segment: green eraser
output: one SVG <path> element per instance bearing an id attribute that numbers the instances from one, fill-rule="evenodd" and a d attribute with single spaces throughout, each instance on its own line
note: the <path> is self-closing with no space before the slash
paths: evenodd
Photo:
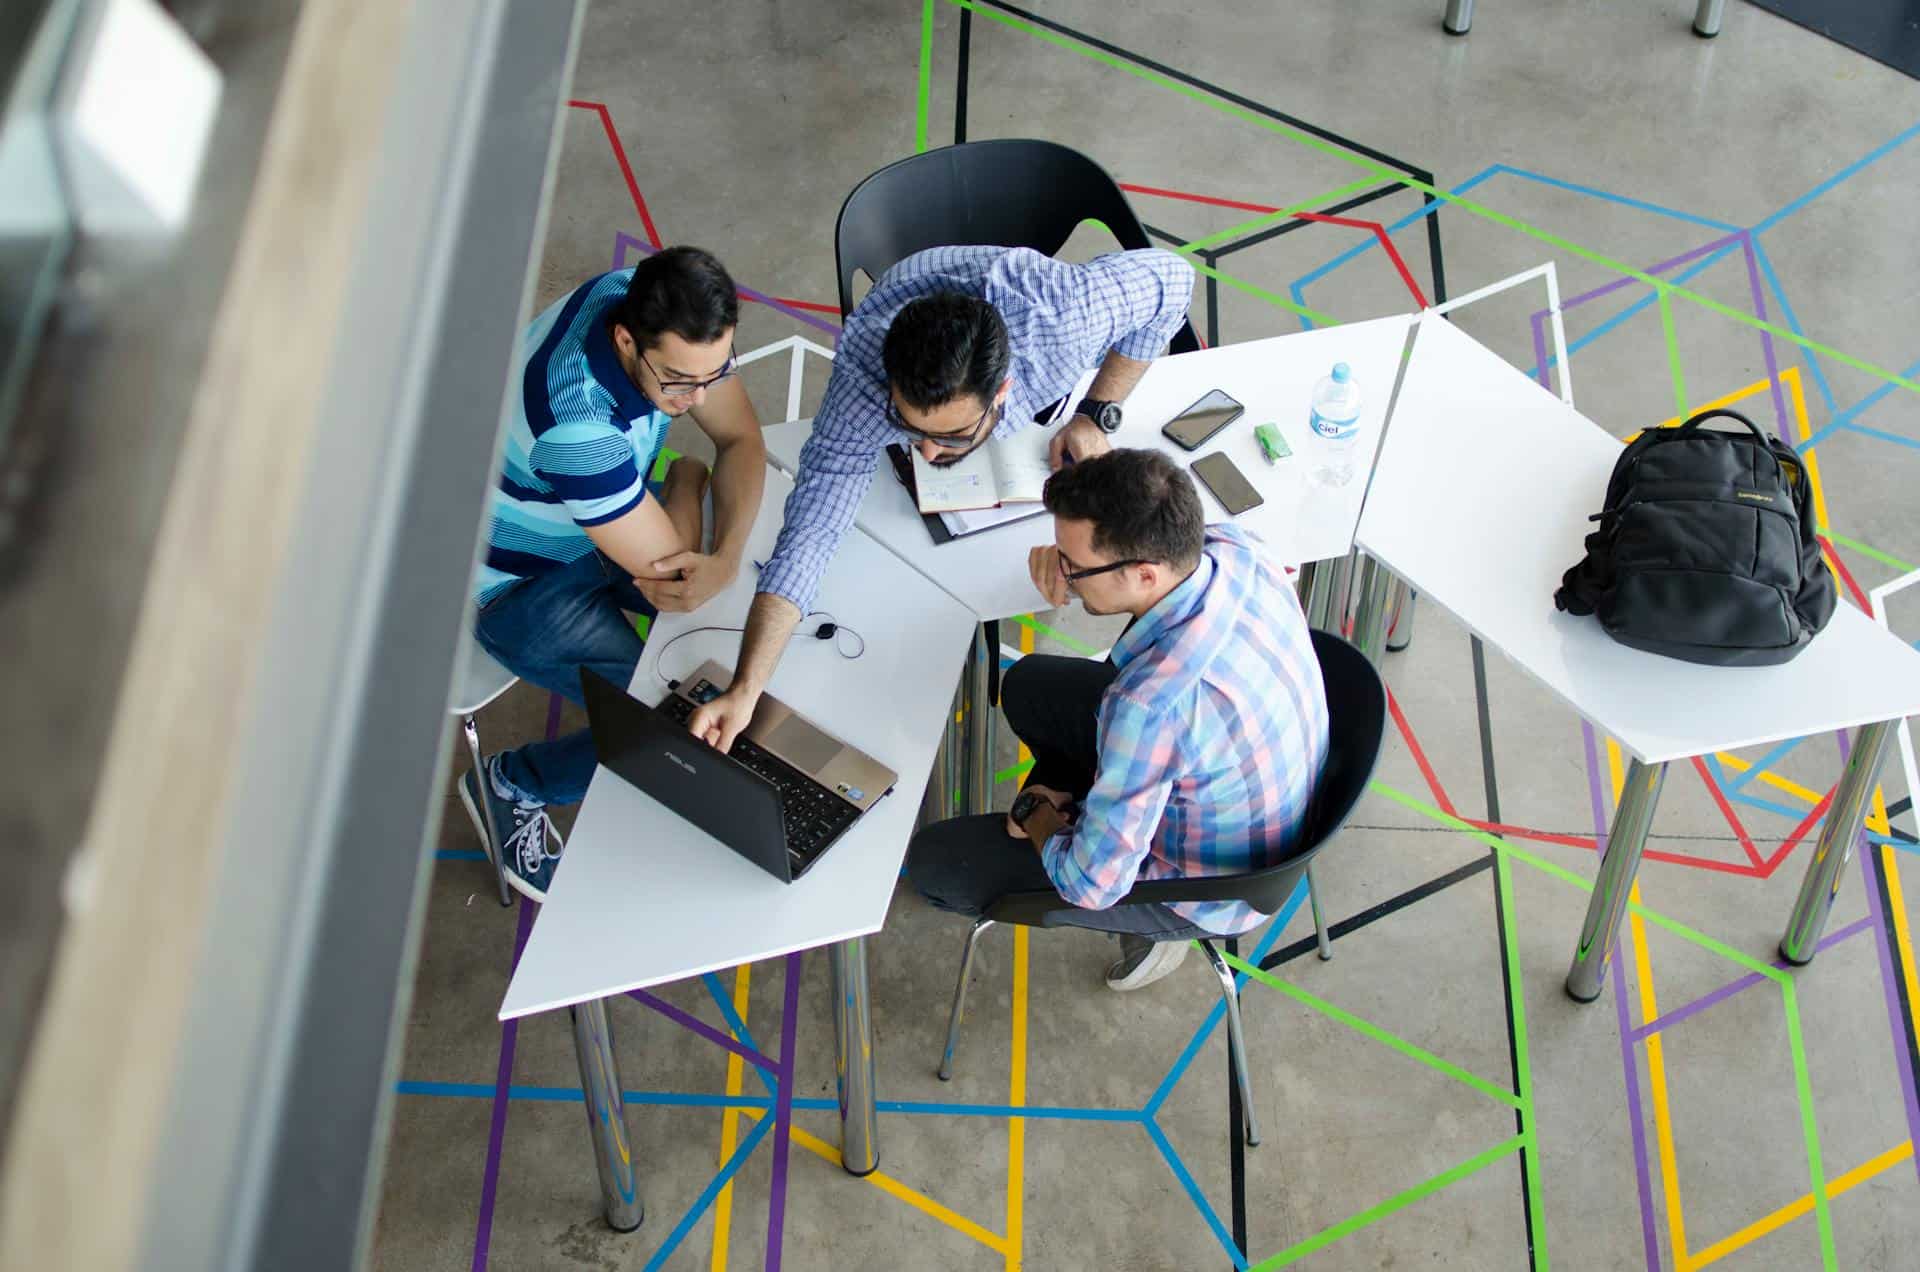
<path id="1" fill-rule="evenodd" d="M 1290 449 L 1274 423 L 1269 422 L 1258 425 L 1254 432 L 1263 453 L 1269 464 L 1292 454 Z"/>

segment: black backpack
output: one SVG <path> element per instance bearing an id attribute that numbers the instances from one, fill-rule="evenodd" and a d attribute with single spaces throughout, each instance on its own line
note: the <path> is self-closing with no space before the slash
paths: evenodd
<path id="1" fill-rule="evenodd" d="M 1697 663 L 1728 666 L 1772 665 L 1791 660 L 1830 621 L 1836 602 L 1834 584 L 1815 537 L 1809 479 L 1795 450 L 1731 409 L 1699 412 L 1677 428 L 1649 428 L 1628 444 L 1613 470 L 1597 530 L 1586 538 L 1587 557 L 1566 572 L 1554 598 L 1557 608 L 1576 615 L 1595 614 L 1609 635 L 1627 646 Z M 1744 424 L 1746 434 L 1699 427 L 1716 416 Z"/>

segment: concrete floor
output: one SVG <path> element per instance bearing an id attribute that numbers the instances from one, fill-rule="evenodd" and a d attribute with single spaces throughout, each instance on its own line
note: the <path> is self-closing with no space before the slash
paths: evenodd
<path id="1" fill-rule="evenodd" d="M 1099 987 L 1108 944 L 1085 933 L 992 934 L 985 942 L 958 1076 L 933 1077 L 963 926 L 903 891 L 871 949 L 881 1098 L 939 1106 L 882 1115 L 882 1178 L 856 1182 L 812 1150 L 836 1142 L 824 959 L 807 957 L 797 1021 L 798 1138 L 782 1171 L 763 1142 L 721 1191 L 715 1173 L 767 1105 L 767 1090 L 712 1045 L 627 1000 L 613 1006 L 648 1219 L 630 1236 L 604 1228 L 565 1018 L 496 1024 L 519 919 L 496 905 L 464 816 L 448 799 L 374 1247 L 382 1269 L 755 1266 L 777 1248 L 787 1268 L 1187 1268 L 1269 1260 L 1301 1267 L 1913 1269 L 1920 1235 L 1910 928 L 1920 923 L 1920 858 L 1877 847 L 1851 868 L 1829 932 L 1845 936 L 1782 989 L 1762 981 L 1643 1039 L 1634 1034 L 1770 960 L 1809 849 L 1802 819 L 1838 772 L 1835 740 L 1815 737 L 1744 775 L 1755 751 L 1706 769 L 1675 765 L 1640 882 L 1644 904 L 1702 937 L 1635 923 L 1604 999 L 1581 1009 L 1560 988 L 1587 894 L 1557 872 L 1592 877 L 1593 784 L 1606 785 L 1606 742 L 1590 761 L 1580 722 L 1493 653 L 1485 660 L 1490 766 L 1484 763 L 1470 641 L 1430 608 L 1385 672 L 1405 719 L 1380 762 L 1385 787 L 1510 828 L 1505 858 L 1410 807 L 1371 795 L 1320 871 L 1331 919 L 1349 924 L 1331 963 L 1293 956 L 1245 999 L 1264 1145 L 1233 1148 L 1217 997 L 1197 958 L 1161 986 L 1123 999 Z M 1469 39 L 1441 36 L 1438 0 L 1204 0 L 1177 8 L 1059 0 L 1046 18 L 1119 49 L 978 14 L 972 20 L 966 136 L 1045 136 L 1086 149 L 1126 183 L 1269 207 L 1310 199 L 1362 176 L 1343 151 L 1145 68 L 1155 62 L 1422 167 L 1481 207 L 1442 214 L 1446 287 L 1454 295 L 1551 258 L 1570 299 L 1620 277 L 1593 256 L 1644 268 L 1747 229 L 1686 285 L 1878 368 L 1914 370 L 1920 261 L 1909 204 L 1920 169 L 1920 84 L 1755 9 L 1734 5 L 1717 42 L 1689 36 L 1685 2 L 1488 4 Z M 701 243 L 757 291 L 822 305 L 834 299 L 831 227 L 844 193 L 866 173 L 915 149 L 922 6 L 908 2 L 662 3 L 590 11 L 562 141 L 539 303 L 611 264 L 619 235 Z M 1768 356 L 1779 365 L 1784 409 L 1825 434 L 1816 450 L 1839 561 L 1865 591 L 1920 561 L 1910 490 L 1920 467 L 1920 407 L 1876 376 L 1676 298 L 1671 360 L 1659 312 L 1637 284 L 1569 309 L 1577 401 L 1620 434 L 1739 390 L 1769 424 Z M 1222 257 L 1211 334 L 1229 342 L 1298 329 L 1297 318 L 1244 286 L 1287 297 L 1345 321 L 1404 311 L 1414 303 L 1385 255 L 1354 229 L 1318 225 Z M 960 9 L 934 2 L 925 131 L 933 145 L 953 139 Z M 780 1038 L 784 961 L 719 976 L 765 1049 Z M 1522 367 L 1532 364 L 1528 291 L 1466 310 L 1461 324 Z M 1199 201 L 1136 193 L 1142 219 L 1188 241 L 1260 215 Z M 482 715 L 490 747 L 530 739 L 546 726 L 545 699 L 522 687 Z M 746 306 L 738 347 L 828 334 L 774 307 Z M 764 420 L 786 414 L 784 355 L 747 373 Z M 1423 293 L 1434 291 L 1426 235 L 1417 221 L 1391 235 Z M 1067 611 L 1038 617 L 1079 644 L 1103 646 L 1111 632 Z M 695 981 L 661 996 L 721 1026 L 709 988 Z M 1299 953 L 1304 911 L 1258 936 L 1259 950 Z M 1920 637 L 1919 589 L 1891 604 L 1896 630 Z M 1393 222 L 1419 205 L 1400 192 L 1352 215 Z M 826 378 L 816 359 L 802 398 L 810 413 Z M 1886 799 L 1908 794 L 1894 764 Z"/>

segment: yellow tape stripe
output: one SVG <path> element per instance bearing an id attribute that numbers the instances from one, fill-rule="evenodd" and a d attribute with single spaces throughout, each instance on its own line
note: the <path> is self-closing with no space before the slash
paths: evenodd
<path id="1" fill-rule="evenodd" d="M 1816 525 L 1823 528 L 1830 525 L 1822 478 L 1821 480 L 1816 446 L 1803 452 L 1802 458 L 1807 467 Z M 1812 434 L 1798 367 L 1788 367 L 1781 372 L 1781 378 L 1789 387 L 1794 410 L 1800 430 L 1800 439 L 1803 443 Z"/>
<path id="2" fill-rule="evenodd" d="M 1813 1198 L 1809 1193 L 1701 1251 L 1689 1261 L 1680 1265 L 1680 1272 L 1692 1272 L 1744 1247 L 1813 1210 Z M 1912 1157 L 1914 1145 L 1909 1141 L 1885 1152 L 1847 1173 L 1829 1181 L 1826 1191 L 1829 1200 L 1836 1198 L 1853 1187 Z"/>
<path id="3" fill-rule="evenodd" d="M 1668 1223 L 1676 1266 L 1684 1268 L 1688 1259 L 1684 1215 L 1678 1180 L 1677 1159 L 1664 1060 L 1664 1035 L 1657 1033 L 1646 1038 L 1650 1099 L 1655 1124 Z M 1653 983 L 1645 924 L 1639 913 L 1633 912 L 1630 919 L 1643 1024 L 1657 1018 L 1659 1013 Z M 1637 881 L 1629 898 L 1637 905 L 1641 900 Z"/>
<path id="4" fill-rule="evenodd" d="M 1007 1240 L 879 1171 L 875 1171 L 863 1180 L 874 1186 L 1001 1254 L 1007 1254 L 1011 1248 Z M 837 1166 L 841 1164 L 841 1154 L 837 1148 L 797 1127 L 790 1127 L 790 1137 L 793 1142 Z M 757 1119 L 765 1114 L 755 1110 L 747 1114 Z"/>
<path id="5" fill-rule="evenodd" d="M 733 1180 L 729 1179 L 716 1199 L 714 1208 L 715 1220 L 710 1259 L 711 1272 L 724 1272 L 728 1261 Z M 740 1111 L 731 1107 L 724 1113 L 718 1164 L 724 1167 L 736 1149 Z M 733 1003 L 736 1012 L 744 1024 L 749 1003 L 750 965 L 742 964 L 736 968 Z M 725 1088 L 728 1098 L 741 1095 L 744 1075 L 744 1061 L 739 1055 L 730 1053 Z"/>
<path id="6" fill-rule="evenodd" d="M 1685 1266 L 1688 1256 L 1664 1058 L 1664 1037 L 1657 1033 L 1646 1039 L 1650 1095 L 1671 1241 L 1677 1268 Z M 1644 920 L 1636 909 L 1630 913 L 1630 927 L 1642 1024 L 1658 1019 L 1659 1011 Z M 1622 753 L 1616 741 L 1609 736 L 1606 746 L 1615 809 L 1625 786 Z M 1642 898 L 1637 879 L 1630 893 L 1630 900 L 1637 908 Z"/>
<path id="7" fill-rule="evenodd" d="M 1881 845 L 1883 870 L 1894 929 L 1896 947 L 1900 968 L 1908 993 L 1908 1002 L 1920 1010 L 1920 978 L 1916 974 L 1915 956 L 1897 863 L 1900 854 L 1890 845 Z M 1915 1045 L 1920 1046 L 1920 1023 L 1916 1023 Z"/>
<path id="8" fill-rule="evenodd" d="M 1029 928 L 1017 925 L 1014 934 L 1012 1024 L 1009 1104 L 1015 1107 L 1025 1106 L 1026 1078 Z M 1006 1231 L 1005 1267 L 1009 1272 L 1016 1272 L 1021 1267 L 1023 1236 L 1023 1200 L 1024 1118 L 1014 1117 L 1009 1119 L 1006 1195 Z"/>
<path id="9" fill-rule="evenodd" d="M 1825 796 L 1804 786 L 1776 774 L 1764 770 L 1756 775 L 1758 780 L 1793 797 L 1810 806 L 1818 803 Z M 1864 822 L 1867 830 L 1883 835 L 1891 834 L 1881 786 L 1875 786 L 1872 811 Z M 1752 767 L 1752 763 L 1726 752 L 1717 752 L 1714 758 L 1739 772 L 1748 772 Z"/>

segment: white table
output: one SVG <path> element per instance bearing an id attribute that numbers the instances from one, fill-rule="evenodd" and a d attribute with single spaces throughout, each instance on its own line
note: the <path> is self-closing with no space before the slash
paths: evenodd
<path id="1" fill-rule="evenodd" d="M 1668 761 L 1861 725 L 1779 950 L 1791 964 L 1809 963 L 1856 841 L 1892 722 L 1920 711 L 1920 655 L 1843 601 L 1823 632 L 1792 662 L 1774 667 L 1710 668 L 1633 650 L 1608 638 L 1595 620 L 1556 612 L 1552 598 L 1563 572 L 1584 555 L 1583 540 L 1622 448 L 1616 439 L 1444 319 L 1424 316 L 1356 538 L 1360 547 L 1511 660 L 1585 719 L 1612 734 L 1633 757 L 1568 980 L 1568 992 L 1583 1002 L 1598 997 Z"/>
<path id="2" fill-rule="evenodd" d="M 865 654 L 851 662 L 804 629 L 782 659 L 768 691 L 824 728 L 878 758 L 899 773 L 896 789 L 861 818 L 804 878 L 790 885 L 777 881 L 602 767 L 594 776 L 551 888 L 498 1011 L 503 1020 L 570 1006 L 610 1225 L 628 1231 L 640 1222 L 638 1192 L 603 999 L 630 991 L 822 945 L 832 945 L 836 1033 L 840 1046 L 843 1161 L 857 1175 L 877 1166 L 872 1080 L 873 1064 L 863 939 L 883 926 L 973 620 L 966 608 L 858 531 L 848 534 L 823 582 L 816 605 L 865 638 Z M 656 666 L 670 678 L 683 676 L 709 657 L 731 667 L 741 639 L 736 631 L 694 634 L 668 648 L 675 635 L 703 625 L 742 625 L 755 588 L 754 570 L 745 567 L 729 587 L 694 615 L 663 615 L 654 625 L 630 692 L 655 703 L 666 693 Z M 748 553 L 764 561 L 778 532 L 789 480 L 770 471 Z"/>
<path id="3" fill-rule="evenodd" d="M 1264 497 L 1265 503 L 1234 520 L 1265 540 L 1277 558 L 1289 565 L 1344 556 L 1349 549 L 1371 458 L 1412 317 L 1404 315 L 1158 358 L 1124 403 L 1125 423 L 1112 439 L 1116 446 L 1160 449 L 1181 464 L 1224 450 Z M 926 577 L 934 579 L 984 621 L 1027 614 L 1044 601 L 1027 576 L 1027 549 L 1052 543 L 1052 521 L 1043 515 L 936 546 L 910 497 L 884 460 L 856 515 L 856 524 Z M 1307 419 L 1313 384 L 1339 361 L 1348 362 L 1363 392 L 1363 431 L 1354 480 L 1333 492 L 1313 486 L 1307 478 L 1311 449 Z M 1213 388 L 1222 388 L 1245 405 L 1246 413 L 1196 452 L 1185 452 L 1159 431 L 1173 417 Z M 769 426 L 764 432 L 770 462 L 790 475 L 798 472 L 799 453 L 812 428 L 810 418 Z M 1256 423 L 1275 421 L 1295 454 L 1268 466 L 1252 434 Z M 1203 490 L 1201 500 L 1210 521 L 1226 520 L 1224 510 Z"/>
<path id="4" fill-rule="evenodd" d="M 1124 403 L 1125 423 L 1113 439 L 1115 446 L 1159 449 L 1184 466 L 1205 455 L 1224 450 L 1266 500 L 1235 521 L 1264 539 L 1277 559 L 1290 566 L 1347 558 L 1365 484 L 1413 315 L 1403 315 L 1158 358 Z M 967 606 L 984 623 L 1028 613 L 1046 602 L 1031 582 L 1026 565 L 1029 548 L 1053 543 L 1052 519 L 1038 516 L 943 544 L 933 542 L 912 499 L 884 460 L 855 517 L 858 527 Z M 1353 480 L 1333 491 L 1309 481 L 1312 447 L 1307 420 L 1313 385 L 1339 361 L 1347 362 L 1363 391 L 1362 436 Z M 986 684 L 999 653 L 989 627 L 979 637 L 956 703 L 966 809 L 986 812 L 991 799 L 992 695 Z M 1187 453 L 1162 436 L 1161 427 L 1214 388 L 1224 389 L 1245 406 L 1245 413 L 1197 452 Z M 791 476 L 795 474 L 813 421 L 799 418 L 764 430 L 770 462 Z M 1309 616 L 1324 627 L 1334 591 L 1344 592 L 1344 575 L 1327 570 L 1309 590 Z M 1295 454 L 1273 465 L 1266 463 L 1252 434 L 1255 424 L 1275 421 Z M 1226 520 L 1224 510 L 1203 490 L 1201 500 L 1210 520 Z"/>

